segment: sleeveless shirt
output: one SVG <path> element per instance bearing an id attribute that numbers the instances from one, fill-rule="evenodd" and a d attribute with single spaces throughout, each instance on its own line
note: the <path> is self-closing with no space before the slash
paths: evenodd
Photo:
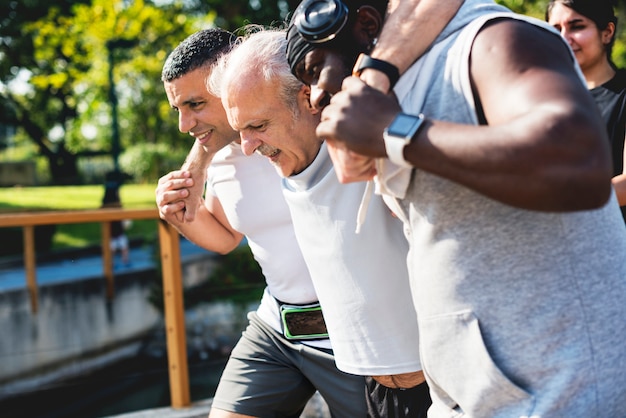
<path id="1" fill-rule="evenodd" d="M 409 268 L 420 330 L 421 358 L 434 402 L 428 417 L 447 417 L 462 413 L 469 417 L 552 416 L 556 417 L 621 416 L 626 402 L 626 230 L 614 194 L 605 206 L 597 210 L 561 213 L 530 211 L 508 206 L 442 177 L 415 169 L 404 198 L 399 201 L 408 224 L 405 229 L 410 243 Z M 476 104 L 469 77 L 469 58 L 474 37 L 489 20 L 507 18 L 526 21 L 549 32 L 562 41 L 560 35 L 544 22 L 512 13 L 488 0 L 467 0 L 436 42 L 447 40 L 448 45 L 437 51 L 437 64 L 432 72 L 406 73 L 396 86 L 395 91 L 405 112 L 413 114 L 421 113 L 434 119 L 477 125 Z M 430 79 L 422 106 L 412 107 L 411 92 L 422 76 Z"/>

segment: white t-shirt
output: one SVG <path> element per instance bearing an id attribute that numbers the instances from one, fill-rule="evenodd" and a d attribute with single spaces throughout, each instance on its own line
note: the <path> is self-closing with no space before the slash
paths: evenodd
<path id="1" fill-rule="evenodd" d="M 324 314 L 338 368 L 349 373 L 364 375 L 385 375 L 421 371 L 417 317 L 412 301 L 407 268 L 408 243 L 403 233 L 401 222 L 393 216 L 379 195 L 372 196 L 367 213 L 359 233 L 355 233 L 358 208 L 367 183 L 339 184 L 325 144 L 314 161 L 304 172 L 284 180 L 284 193 L 290 209 L 298 240 L 311 274 Z"/>
<path id="2" fill-rule="evenodd" d="M 281 331 L 279 311 L 275 298 L 285 303 L 302 304 L 318 301 L 311 278 L 297 243 L 289 211 L 281 191 L 281 178 L 266 158 L 260 155 L 244 156 L 238 143 L 233 143 L 216 153 L 208 170 L 207 192 L 218 198 L 231 225 L 234 229 L 245 235 L 254 257 L 259 264 L 266 279 L 267 286 L 257 312 L 260 318 L 277 331 Z M 326 340 L 307 342 L 307 345 L 330 348 L 330 342 Z"/>

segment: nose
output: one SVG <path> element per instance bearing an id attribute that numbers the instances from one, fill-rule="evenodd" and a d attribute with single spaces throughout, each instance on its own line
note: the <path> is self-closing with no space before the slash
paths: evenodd
<path id="1" fill-rule="evenodd" d="M 310 100 L 313 107 L 319 110 L 323 109 L 324 107 L 328 105 L 330 101 L 331 95 L 327 92 L 324 89 L 320 88 L 318 84 L 313 84 L 315 85 L 311 85 L 311 93 Z"/>
<path id="2" fill-rule="evenodd" d="M 182 111 L 184 110 L 179 110 L 179 131 L 182 133 L 188 133 L 196 126 L 197 122 L 196 120 L 190 112 Z"/>
<path id="3" fill-rule="evenodd" d="M 255 139 L 253 135 L 244 132 L 240 132 L 241 144 L 241 148 L 244 155 L 249 156 L 255 152 L 258 147 L 262 145 L 262 141 Z"/>
<path id="4" fill-rule="evenodd" d="M 570 32 L 566 27 L 562 27 L 560 30 L 560 33 L 563 38 L 571 45 L 572 44 L 572 40 Z"/>

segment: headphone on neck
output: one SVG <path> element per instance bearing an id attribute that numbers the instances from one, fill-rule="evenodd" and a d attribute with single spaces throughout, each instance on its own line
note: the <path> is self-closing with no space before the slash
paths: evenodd
<path id="1" fill-rule="evenodd" d="M 349 9 L 341 0 L 304 0 L 294 12 L 293 21 L 295 26 L 302 37 L 307 41 L 311 43 L 323 43 L 331 40 L 335 38 L 345 25 L 348 19 Z"/>

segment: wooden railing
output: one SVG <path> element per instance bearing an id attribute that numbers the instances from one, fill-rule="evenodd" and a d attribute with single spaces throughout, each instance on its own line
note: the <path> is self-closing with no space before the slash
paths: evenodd
<path id="1" fill-rule="evenodd" d="M 187 357 L 181 260 L 179 235 L 175 228 L 163 221 L 159 220 L 158 227 L 164 298 L 164 310 L 167 344 L 171 406 L 175 408 L 183 408 L 191 405 Z M 0 227 L 22 227 L 24 240 L 23 251 L 26 276 L 26 286 L 30 296 L 32 314 L 38 314 L 38 288 L 36 276 L 36 263 L 34 227 L 38 225 L 67 224 L 97 222 L 101 223 L 101 241 L 103 265 L 103 272 L 106 282 L 106 297 L 114 298 L 113 256 L 109 245 L 110 239 L 110 225 L 111 221 L 126 220 L 159 219 L 157 209 L 96 209 L 98 210 L 15 213 L 0 215 Z"/>

